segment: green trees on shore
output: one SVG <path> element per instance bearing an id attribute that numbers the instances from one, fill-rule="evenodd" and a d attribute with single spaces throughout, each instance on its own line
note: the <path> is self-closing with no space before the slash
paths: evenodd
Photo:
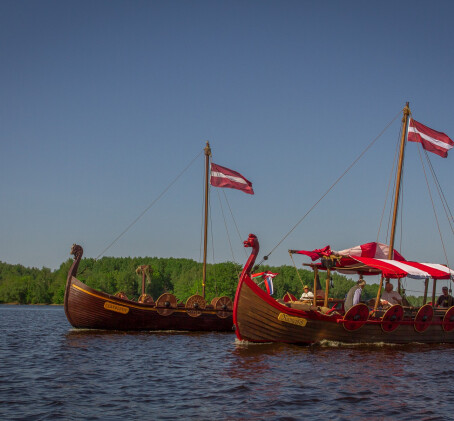
<path id="1" fill-rule="evenodd" d="M 141 292 L 141 277 L 136 274 L 135 269 L 141 265 L 150 265 L 153 270 L 150 281 L 146 285 L 146 292 L 156 300 L 163 292 L 173 293 L 180 301 L 184 301 L 193 294 L 201 294 L 202 264 L 190 259 L 145 257 L 125 258 L 104 257 L 98 260 L 87 258 L 82 259 L 79 267 L 78 278 L 93 288 L 112 294 L 122 291 L 131 299 L 137 299 Z M 63 304 L 66 277 L 73 260 L 69 259 L 56 270 L 31 268 L 0 262 L 0 303 L 41 304 Z M 206 299 L 209 303 L 213 297 L 225 295 L 234 298 L 239 275 L 242 269 L 240 265 L 230 262 L 207 265 Z M 280 274 L 274 280 L 274 297 L 281 298 L 288 292 L 299 298 L 304 284 L 313 287 L 314 276 L 312 271 L 299 269 L 297 274 L 295 267 L 284 265 L 279 267 L 273 266 L 260 266 L 260 271 L 271 271 Z M 343 299 L 355 281 L 333 272 L 329 297 Z M 376 297 L 379 285 L 367 283 L 361 299 L 366 300 Z M 409 302 L 413 305 L 422 304 L 422 297 L 407 297 Z M 320 282 L 323 289 L 325 288 L 325 273 L 320 272 Z M 257 283 L 261 283 L 261 278 L 256 278 Z"/>
<path id="2" fill-rule="evenodd" d="M 189 259 L 175 258 L 157 258 L 151 257 L 139 258 L 121 258 L 105 257 L 98 260 L 87 258 L 81 260 L 77 277 L 91 287 L 112 294 L 122 291 L 131 299 L 137 299 L 141 292 L 141 277 L 136 274 L 136 268 L 141 265 L 150 265 L 153 270 L 150 281 L 146 285 L 146 292 L 156 299 L 164 292 L 174 293 L 178 299 L 183 301 L 193 294 L 202 293 L 202 264 Z M 0 303 L 41 304 L 63 304 L 66 278 L 73 260 L 69 259 L 53 272 L 47 268 L 28 268 L 21 265 L 12 265 L 0 262 Z M 206 296 L 208 302 L 216 296 L 227 295 L 233 299 L 239 274 L 242 269 L 239 265 L 229 262 L 214 264 L 208 264 L 207 269 Z"/>

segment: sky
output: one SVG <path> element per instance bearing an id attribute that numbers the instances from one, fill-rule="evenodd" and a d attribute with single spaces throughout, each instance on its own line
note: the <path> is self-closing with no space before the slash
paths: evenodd
<path id="1" fill-rule="evenodd" d="M 68 259 L 72 243 L 82 244 L 86 257 L 97 257 L 158 197 L 196 156 L 195 162 L 137 222 L 104 253 L 108 256 L 200 257 L 203 184 L 203 149 L 208 139 L 213 150 L 213 162 L 240 172 L 254 184 L 255 196 L 228 189 L 212 189 L 209 262 L 233 260 L 243 265 L 246 256 L 241 243 L 250 232 L 258 235 L 262 256 L 274 249 L 268 261 L 271 265 L 291 264 L 287 249 L 314 249 L 328 245 L 337 250 L 376 240 L 400 129 L 402 110 L 408 100 L 414 119 L 454 138 L 454 51 L 452 47 L 454 2 L 448 1 L 268 1 L 14 1 L 0 1 L 0 196 L 0 261 L 54 269 Z M 401 231 L 397 236 L 396 247 L 407 259 L 446 263 L 416 144 L 408 144 L 406 152 Z M 432 154 L 431 160 L 450 206 L 454 206 L 454 155 L 444 159 Z M 273 249 L 390 122 L 394 122 L 350 171 L 277 248 Z M 454 262 L 452 233 L 442 213 L 439 221 L 448 258 Z M 241 236 L 237 233 L 224 200 L 225 192 Z M 234 251 L 233 257 L 227 240 L 222 208 Z M 387 241 L 384 221 L 378 240 Z"/>

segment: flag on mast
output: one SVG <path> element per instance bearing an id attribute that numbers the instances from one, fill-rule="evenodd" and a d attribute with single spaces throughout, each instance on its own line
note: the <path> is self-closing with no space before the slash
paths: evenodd
<path id="1" fill-rule="evenodd" d="M 409 141 L 421 143 L 422 147 L 426 150 L 434 153 L 446 159 L 449 150 L 454 146 L 454 142 L 444 133 L 436 131 L 410 118 L 408 128 L 408 133 L 407 140 Z"/>
<path id="2" fill-rule="evenodd" d="M 248 194 L 254 194 L 252 187 L 252 183 L 244 177 L 239 173 L 230 169 L 211 163 L 211 173 L 210 182 L 212 186 L 219 187 L 223 187 L 237 189 L 242 191 Z"/>

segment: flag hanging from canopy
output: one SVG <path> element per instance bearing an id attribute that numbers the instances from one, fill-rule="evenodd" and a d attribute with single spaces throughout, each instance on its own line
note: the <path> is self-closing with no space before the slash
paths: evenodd
<path id="1" fill-rule="evenodd" d="M 211 170 L 210 185 L 217 187 L 223 187 L 237 189 L 242 191 L 248 194 L 254 194 L 252 187 L 252 183 L 239 173 L 230 169 L 211 163 Z"/>
<path id="2" fill-rule="evenodd" d="M 278 275 L 278 273 L 273 273 L 269 271 L 265 271 L 267 272 L 262 272 L 254 274 L 251 275 L 251 278 L 262 277 L 264 280 L 265 288 L 269 295 L 273 295 L 274 291 L 273 280 L 274 277 Z"/>
<path id="3" fill-rule="evenodd" d="M 422 147 L 426 150 L 434 153 L 442 157 L 446 158 L 449 150 L 454 146 L 454 142 L 444 133 L 436 131 L 412 119 L 410 119 L 408 127 L 408 134 L 407 139 L 409 141 L 421 143 Z"/>

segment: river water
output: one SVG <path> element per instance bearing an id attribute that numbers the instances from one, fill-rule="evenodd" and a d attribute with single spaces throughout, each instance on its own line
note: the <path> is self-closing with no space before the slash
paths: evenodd
<path id="1" fill-rule="evenodd" d="M 0 420 L 164 420 L 187 419 L 210 420 L 346 420 L 357 419 L 380 420 L 436 420 L 454 418 L 454 347 L 446 345 L 431 346 L 415 344 L 403 346 L 351 346 L 332 344 L 304 347 L 280 344 L 247 344 L 238 342 L 232 333 L 159 333 L 153 332 L 129 333 L 77 330 L 70 327 L 61 306 L 26 306 L 0 305 Z"/>

